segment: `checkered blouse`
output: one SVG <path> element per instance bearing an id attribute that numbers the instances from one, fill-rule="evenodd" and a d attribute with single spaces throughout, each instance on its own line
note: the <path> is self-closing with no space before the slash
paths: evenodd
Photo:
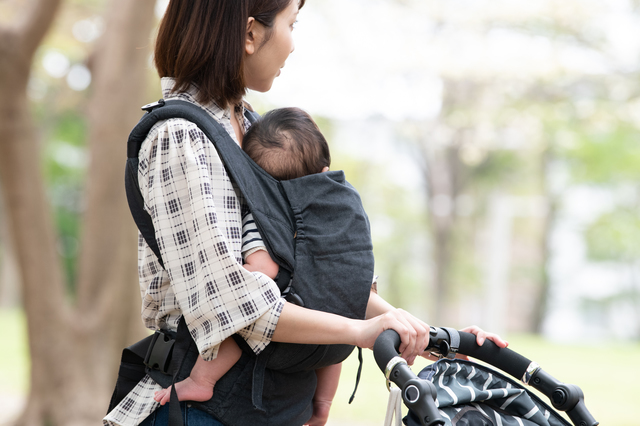
<path id="1" fill-rule="evenodd" d="M 264 349 L 270 340 L 284 304 L 277 285 L 263 273 L 250 273 L 242 267 L 242 253 L 262 245 L 240 193 L 231 182 L 213 145 L 196 125 L 183 119 L 171 119 L 158 123 L 152 128 L 139 153 L 139 183 L 146 209 L 153 219 L 157 238 L 166 269 L 162 268 L 143 238 L 139 235 L 139 274 L 142 299 L 142 316 L 145 326 L 153 330 L 163 328 L 176 330 L 180 316 L 184 317 L 201 354 L 205 360 L 215 359 L 222 340 L 238 332 L 257 354 Z M 160 405 L 153 400 L 154 392 L 162 388 L 147 375 L 118 406 L 103 419 L 104 425 L 137 425 Z M 229 133 L 237 143 L 230 119 L 231 110 L 223 110 L 213 103 L 204 107 Z M 164 99 L 178 98 L 196 103 L 194 87 L 186 93 L 172 94 L 174 79 L 165 78 L 161 80 Z M 250 124 L 243 118 L 243 106 L 235 108 L 234 112 L 246 130 Z"/>

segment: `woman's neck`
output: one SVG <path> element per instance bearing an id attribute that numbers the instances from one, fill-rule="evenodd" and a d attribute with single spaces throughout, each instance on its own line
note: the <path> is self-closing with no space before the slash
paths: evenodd
<path id="1" fill-rule="evenodd" d="M 230 115 L 230 119 L 232 127 L 236 136 L 238 143 L 242 146 L 243 137 L 243 133 L 241 124 L 239 121 L 235 112 L 235 104 L 229 104 L 228 106 Z"/>

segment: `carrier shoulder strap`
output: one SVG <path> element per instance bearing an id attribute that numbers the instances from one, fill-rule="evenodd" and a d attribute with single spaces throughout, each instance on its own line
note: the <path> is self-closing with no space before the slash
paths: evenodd
<path id="1" fill-rule="evenodd" d="M 279 188 L 278 182 L 257 166 L 230 137 L 227 131 L 202 108 L 190 102 L 179 100 L 166 100 L 161 100 L 141 108 L 147 112 L 130 133 L 127 145 L 127 162 L 125 174 L 125 188 L 130 209 L 135 222 L 143 237 L 158 259 L 159 263 L 164 267 L 151 217 L 144 207 L 144 200 L 140 191 L 138 180 L 138 153 L 151 128 L 159 121 L 175 118 L 182 118 L 197 125 L 215 146 L 231 178 L 244 196 L 252 212 L 278 195 L 282 198 L 282 192 Z M 276 281 L 282 292 L 289 284 L 293 270 L 293 260 L 274 252 L 273 246 L 262 231 L 260 222 L 256 218 L 256 223 L 269 252 L 281 268 Z M 291 228 L 292 218 L 285 220 L 279 219 L 278 215 L 268 214 L 269 218 L 279 223 L 280 227 Z M 253 123 L 258 118 L 258 114 L 246 110 L 245 117 Z M 246 170 L 248 165 L 254 170 Z M 258 194 L 255 197 L 249 194 Z M 268 182 L 266 186 L 261 183 Z M 257 179 L 256 174 L 261 176 Z M 292 236 L 295 231 L 291 230 Z M 256 183 L 260 179 L 260 184 Z M 282 211 L 286 210 L 283 206 Z"/>

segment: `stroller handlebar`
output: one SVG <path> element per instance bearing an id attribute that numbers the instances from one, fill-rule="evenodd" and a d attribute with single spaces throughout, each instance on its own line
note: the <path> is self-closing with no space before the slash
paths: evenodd
<path id="1" fill-rule="evenodd" d="M 454 358 L 457 353 L 470 356 L 485 362 L 507 373 L 526 384 L 537 389 L 550 399 L 554 407 L 567 413 L 575 425 L 595 426 L 599 424 L 588 411 L 584 403 L 583 393 L 578 386 L 561 383 L 544 371 L 535 363 L 523 356 L 507 348 L 500 348 L 494 343 L 488 340 L 481 346 L 477 345 L 475 335 L 448 328 L 431 327 L 429 344 L 426 350 L 432 350 L 442 356 L 450 358 Z M 395 371 L 397 363 L 389 362 L 399 356 L 398 351 L 401 340 L 397 332 L 393 330 L 385 330 L 377 339 L 373 347 L 374 357 L 378 366 L 385 374 L 389 375 L 388 369 Z M 406 375 L 408 368 L 404 362 L 402 376 Z M 433 415 L 432 420 L 428 425 L 439 424 L 439 420 L 433 420 Z"/>
<path id="2" fill-rule="evenodd" d="M 527 370 L 533 362 L 522 355 L 507 348 L 500 348 L 492 341 L 486 340 L 482 346 L 477 345 L 476 340 L 476 336 L 470 333 L 460 332 L 460 342 L 459 353 L 481 360 L 498 368 L 506 372 L 512 376 L 524 382 Z"/>
<path id="3" fill-rule="evenodd" d="M 443 328 L 431 327 L 429 346 L 425 349 L 439 351 L 443 356 L 458 353 L 470 356 L 488 363 L 508 373 L 521 381 L 531 364 L 530 360 L 507 348 L 502 349 L 487 339 L 482 347 L 476 344 L 476 336 L 470 333 L 455 331 L 459 336 L 459 348 L 452 348 L 452 341 L 456 339 L 452 335 L 452 330 Z M 389 361 L 397 355 L 400 343 L 400 336 L 394 330 L 385 330 L 377 339 L 374 346 L 374 356 L 380 369 L 384 371 Z"/>
<path id="4" fill-rule="evenodd" d="M 379 335 L 374 344 L 373 351 L 376 362 L 381 371 L 384 372 L 390 360 L 399 354 L 399 348 L 401 341 L 399 334 L 393 330 L 385 330 Z"/>
<path id="5" fill-rule="evenodd" d="M 445 426 L 445 420 L 441 417 L 435 404 L 437 393 L 435 386 L 430 382 L 419 379 L 411 370 L 405 361 L 398 357 L 398 351 L 401 340 L 397 332 L 393 330 L 387 330 L 380 334 L 374 345 L 373 351 L 376 362 L 389 381 L 393 382 L 401 389 L 403 402 L 417 414 L 422 426 Z"/>

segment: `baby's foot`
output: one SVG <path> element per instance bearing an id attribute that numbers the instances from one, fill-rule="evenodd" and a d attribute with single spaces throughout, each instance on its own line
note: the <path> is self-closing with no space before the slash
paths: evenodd
<path id="1" fill-rule="evenodd" d="M 213 387 L 208 385 L 197 384 L 190 376 L 188 378 L 175 384 L 176 393 L 179 401 L 196 401 L 201 402 L 208 401 L 213 395 Z M 171 392 L 171 387 L 155 392 L 154 399 L 162 405 L 166 404 L 170 400 Z"/>

